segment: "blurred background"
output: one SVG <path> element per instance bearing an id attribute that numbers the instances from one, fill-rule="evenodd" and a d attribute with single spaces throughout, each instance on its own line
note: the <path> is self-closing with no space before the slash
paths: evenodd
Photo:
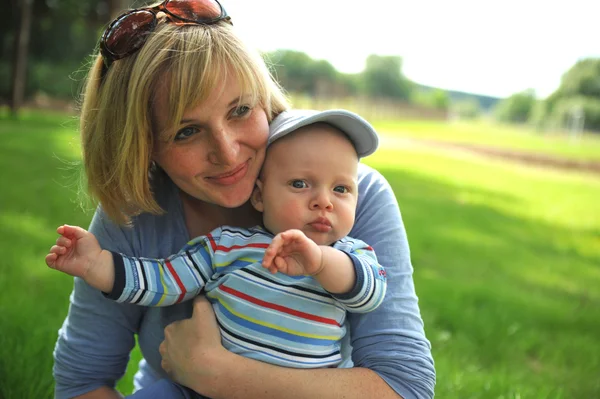
<path id="1" fill-rule="evenodd" d="M 438 375 L 436 398 L 600 398 L 600 50 L 596 25 L 600 3 L 580 0 L 546 2 L 530 0 L 494 2 L 458 1 L 393 2 L 377 0 L 355 4 L 339 0 L 306 0 L 302 2 L 223 0 L 242 36 L 260 49 L 295 107 L 321 109 L 339 107 L 356 111 L 371 121 L 382 137 L 379 152 L 363 160 L 383 173 L 394 188 L 408 233 L 417 292 Z M 80 153 L 77 120 L 78 97 L 98 38 L 110 19 L 126 9 L 147 3 L 127 0 L 5 0 L 0 19 L 0 245 L 4 255 L 0 265 L 0 398 L 52 398 L 52 353 L 58 330 L 67 312 L 72 279 L 46 269 L 43 259 L 61 222 L 88 226 L 93 210 L 89 205 L 80 206 L 78 191 Z M 123 393 L 131 393 L 131 378 L 141 354 L 135 350 L 127 374 L 117 385 Z"/>

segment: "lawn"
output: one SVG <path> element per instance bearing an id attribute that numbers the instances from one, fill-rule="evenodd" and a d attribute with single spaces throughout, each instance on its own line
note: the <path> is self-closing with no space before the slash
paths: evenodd
<path id="1" fill-rule="evenodd" d="M 446 157 L 436 153 L 384 149 L 366 161 L 381 170 L 394 187 L 408 232 L 415 272 L 415 282 L 428 337 L 432 343 L 438 376 L 437 398 L 585 398 L 600 397 L 600 342 L 598 338 L 600 322 L 600 176 L 569 174 L 471 158 Z"/>
<path id="2" fill-rule="evenodd" d="M 436 398 L 600 398 L 600 339 L 600 206 L 600 176 L 546 170 L 472 157 L 460 157 L 423 148 L 387 147 L 365 160 L 386 175 L 398 198 L 410 240 L 417 290 L 428 337 L 431 341 L 438 374 Z M 55 227 L 61 223 L 88 225 L 92 212 L 82 210 L 76 201 L 78 148 L 77 122 L 63 115 L 32 113 L 13 121 L 0 113 L 0 163 L 2 190 L 0 197 L 0 246 L 5 254 L 0 270 L 2 316 L 0 320 L 0 398 L 44 398 L 52 396 L 52 352 L 58 330 L 66 314 L 72 279 L 47 269 L 42 258 L 55 238 Z M 589 144 L 565 155 L 582 159 L 600 159 L 599 148 Z M 415 122 L 391 134 L 437 135 Z M 125 393 L 131 389 L 131 372 L 119 386 Z M 511 134 L 520 137 L 526 133 L 519 131 Z M 464 137 L 476 135 L 467 129 Z"/>
<path id="3" fill-rule="evenodd" d="M 83 210 L 77 202 L 79 146 L 76 120 L 61 114 L 26 113 L 20 120 L 10 120 L 0 109 L 0 180 L 2 189 L 0 197 L 0 248 L 4 254 L 0 267 L 0 304 L 2 311 L 0 324 L 0 398 L 29 399 L 51 398 L 53 393 L 52 366 L 52 354 L 58 331 L 66 314 L 72 283 L 71 278 L 52 271 L 46 267 L 43 259 L 49 247 L 56 239 L 55 229 L 61 222 L 88 226 L 92 212 Z M 131 377 L 120 385 L 125 389 L 131 389 Z"/>

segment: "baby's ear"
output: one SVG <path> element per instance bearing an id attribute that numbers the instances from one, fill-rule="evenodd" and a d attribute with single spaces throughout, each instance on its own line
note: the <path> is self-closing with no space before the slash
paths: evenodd
<path id="1" fill-rule="evenodd" d="M 262 182 L 259 178 L 256 182 L 255 186 L 250 199 L 253 206 L 257 211 L 262 212 L 264 211 L 264 208 L 262 196 L 262 190 L 263 186 Z"/>

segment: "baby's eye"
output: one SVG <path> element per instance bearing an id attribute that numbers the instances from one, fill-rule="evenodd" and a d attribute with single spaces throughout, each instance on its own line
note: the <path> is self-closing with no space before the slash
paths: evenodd
<path id="1" fill-rule="evenodd" d="M 349 192 L 349 189 L 347 187 L 343 186 L 339 185 L 341 186 L 336 186 L 334 189 L 335 192 L 344 194 Z"/>
<path id="2" fill-rule="evenodd" d="M 182 129 L 177 132 L 174 138 L 175 141 L 179 141 L 184 140 L 190 137 L 198 132 L 198 129 L 190 126 L 191 127 L 186 127 Z"/>
<path id="3" fill-rule="evenodd" d="M 291 186 L 298 189 L 307 188 L 307 184 L 305 181 L 301 180 L 292 180 L 290 184 Z"/>

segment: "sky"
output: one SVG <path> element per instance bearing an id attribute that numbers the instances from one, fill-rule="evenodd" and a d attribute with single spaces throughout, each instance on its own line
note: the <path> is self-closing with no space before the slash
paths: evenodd
<path id="1" fill-rule="evenodd" d="M 561 77 L 579 58 L 600 57 L 600 29 L 598 23 L 600 12 L 600 0 L 505 0 L 501 1 L 481 0 L 434 1 L 430 0 L 369 0 L 360 2 L 349 0 L 222 0 L 232 18 L 234 25 L 251 44 L 263 51 L 287 49 L 305 52 L 314 59 L 327 59 L 339 72 L 356 73 L 362 71 L 368 54 L 401 56 L 403 60 L 403 73 L 411 80 L 425 85 L 498 97 L 504 97 L 528 89 L 534 89 L 538 98 L 545 98 L 559 86 Z"/>

